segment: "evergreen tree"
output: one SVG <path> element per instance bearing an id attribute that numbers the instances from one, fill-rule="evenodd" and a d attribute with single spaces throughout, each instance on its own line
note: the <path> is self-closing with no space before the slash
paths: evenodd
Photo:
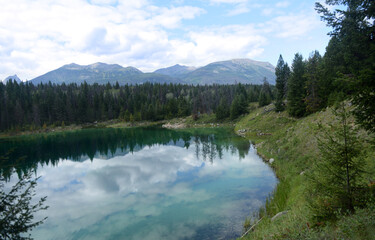
<path id="1" fill-rule="evenodd" d="M 291 73 L 290 67 L 289 67 L 288 63 L 285 63 L 284 65 L 283 74 L 284 72 L 285 81 L 284 88 L 285 86 L 284 93 L 284 98 L 287 98 L 288 88 L 288 83 Z"/>
<path id="2" fill-rule="evenodd" d="M 361 0 L 353 1 L 347 0 L 337 1 L 325 0 L 326 4 L 332 6 L 338 5 L 342 8 L 331 11 L 320 3 L 316 3 L 316 10 L 322 15 L 322 19 L 328 23 L 326 24 L 334 29 L 330 34 L 335 43 L 335 47 L 340 51 L 339 66 L 340 82 L 345 84 L 345 92 L 354 95 L 353 101 L 356 106 L 355 114 L 359 122 L 368 130 L 375 132 L 375 107 L 373 103 L 375 102 L 375 81 L 373 80 L 375 76 L 375 66 L 374 62 L 375 58 L 375 1 L 369 0 Z M 347 9 L 342 9 L 343 5 Z"/>
<path id="3" fill-rule="evenodd" d="M 239 112 L 241 112 L 240 108 L 241 108 L 239 100 L 240 99 L 236 96 L 233 101 L 230 108 L 230 118 L 233 120 L 237 118 L 241 113 Z"/>
<path id="4" fill-rule="evenodd" d="M 317 111 L 321 108 L 321 101 L 319 93 L 320 92 L 319 79 L 321 75 L 320 72 L 320 66 L 322 58 L 321 57 L 318 51 L 314 51 L 310 56 L 306 64 L 306 69 L 305 73 L 306 81 L 306 97 L 305 101 L 306 105 L 306 112 L 309 113 L 313 113 Z"/>
<path id="5" fill-rule="evenodd" d="M 227 104 L 224 99 L 221 99 L 220 103 L 216 110 L 216 119 L 218 120 L 222 120 L 229 117 L 230 115 L 230 109 L 228 105 Z"/>
<path id="6" fill-rule="evenodd" d="M 235 119 L 241 115 L 247 112 L 247 103 L 245 98 L 244 95 L 240 94 L 242 95 L 236 95 L 231 105 L 230 110 L 230 117 L 232 120 Z"/>
<path id="7" fill-rule="evenodd" d="M 374 133 L 375 133 L 375 74 L 375 65 L 373 63 L 373 67 L 368 69 L 364 69 L 361 73 L 359 77 L 359 81 L 358 85 L 360 85 L 357 90 L 354 96 L 353 101 L 356 107 L 354 111 L 356 118 L 361 125 L 366 129 Z M 373 60 L 375 62 L 375 56 Z"/>
<path id="8" fill-rule="evenodd" d="M 260 86 L 252 85 L 214 85 L 196 86 L 176 84 L 157 84 L 147 83 L 140 85 L 111 86 L 110 84 L 102 85 L 96 84 L 90 85 L 85 82 L 81 85 L 73 84 L 66 85 L 40 84 L 36 86 L 32 84 L 18 84 L 10 80 L 6 85 L 0 83 L 0 131 L 19 128 L 33 129 L 54 124 L 77 124 L 114 119 L 129 121 L 131 114 L 133 121 L 148 120 L 161 120 L 174 117 L 183 117 L 188 116 L 192 113 L 211 113 L 216 111 L 219 107 L 221 99 L 225 100 L 226 105 L 225 116 L 229 114 L 227 110 L 232 103 L 233 99 L 237 97 L 239 105 L 239 114 L 245 114 L 248 100 L 253 101 L 258 99 Z"/>
<path id="9" fill-rule="evenodd" d="M 291 116 L 297 117 L 301 117 L 305 115 L 306 107 L 305 102 L 306 92 L 305 85 L 306 81 L 305 76 L 305 64 L 303 58 L 301 54 L 297 53 L 293 59 L 292 68 L 292 73 L 289 79 L 288 84 L 288 97 L 287 95 L 288 103 L 288 111 Z"/>
<path id="10" fill-rule="evenodd" d="M 263 83 L 259 96 L 258 102 L 260 107 L 270 104 L 272 100 L 272 92 L 269 84 L 265 77 Z"/>
<path id="11" fill-rule="evenodd" d="M 367 193 L 367 185 L 364 176 L 365 162 L 362 156 L 362 145 L 357 139 L 356 135 L 358 131 L 354 126 L 353 121 L 350 120 L 350 114 L 345 108 L 344 103 L 341 103 L 333 112 L 336 119 L 335 123 L 328 126 L 319 125 L 323 133 L 322 137 L 318 138 L 318 143 L 322 158 L 317 161 L 310 178 L 311 183 L 309 193 L 310 205 L 318 221 L 334 218 L 336 213 L 340 211 L 348 211 L 353 212 L 356 206 L 365 206 L 367 197 L 370 197 Z"/>
<path id="12" fill-rule="evenodd" d="M 324 56 L 322 59 L 321 69 L 320 70 L 319 86 L 319 90 L 318 94 L 321 101 L 321 106 L 324 107 L 328 105 L 332 105 L 332 103 L 335 99 L 334 95 L 337 95 L 337 92 L 341 92 L 344 88 L 341 82 L 337 81 L 337 73 L 343 71 L 342 61 L 343 57 L 343 49 L 341 48 L 341 44 L 336 37 L 332 37 L 329 42 Z"/>
<path id="13" fill-rule="evenodd" d="M 276 79 L 276 98 L 275 107 L 277 112 L 283 111 L 284 109 L 283 98 L 284 100 L 286 92 L 287 76 L 287 72 L 286 65 L 283 59 L 281 54 L 279 58 L 275 71 Z M 266 97 L 262 96 L 263 100 Z"/>

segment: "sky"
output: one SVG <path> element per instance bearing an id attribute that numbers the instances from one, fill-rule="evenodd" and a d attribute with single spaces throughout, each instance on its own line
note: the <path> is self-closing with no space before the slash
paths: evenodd
<path id="1" fill-rule="evenodd" d="M 315 0 L 173 0 L 56 0 L 0 0 L 0 80 L 16 73 L 22 81 L 29 80 L 67 64 L 74 63 L 85 65 L 100 62 L 136 67 L 142 71 L 147 72 L 177 64 L 199 67 L 213 62 L 241 58 L 247 58 L 276 64 L 280 54 L 290 65 L 295 53 L 301 53 L 306 59 L 312 51 L 317 50 L 323 55 L 329 40 L 327 34 L 330 30 L 321 19 L 314 9 Z"/>

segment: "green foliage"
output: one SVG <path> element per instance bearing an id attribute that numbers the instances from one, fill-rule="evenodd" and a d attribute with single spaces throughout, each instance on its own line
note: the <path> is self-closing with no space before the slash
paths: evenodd
<path id="1" fill-rule="evenodd" d="M 337 73 L 343 71 L 342 61 L 343 55 L 342 57 L 343 51 L 341 48 L 341 44 L 336 37 L 332 37 L 329 42 L 324 56 L 322 59 L 320 75 L 319 82 L 319 96 L 321 100 L 322 107 L 329 106 L 333 106 L 329 101 L 333 99 L 331 95 L 335 95 L 340 92 L 345 88 L 343 83 L 337 80 Z"/>
<path id="2" fill-rule="evenodd" d="M 230 109 L 227 103 L 222 99 L 221 101 L 220 99 L 220 103 L 216 110 L 216 119 L 218 120 L 222 120 L 228 118 L 230 115 Z"/>
<path id="3" fill-rule="evenodd" d="M 292 68 L 292 73 L 289 79 L 288 84 L 288 97 L 287 95 L 288 103 L 288 111 L 291 116 L 297 117 L 301 117 L 305 115 L 306 110 L 305 99 L 306 93 L 305 86 L 306 82 L 305 73 L 305 63 L 303 59 L 302 55 L 297 53 L 293 59 Z"/>
<path id="4" fill-rule="evenodd" d="M 289 79 L 290 70 L 287 63 L 284 63 L 284 61 L 281 55 L 280 56 L 275 70 L 276 78 L 276 97 L 275 110 L 279 112 L 284 110 L 284 105 L 283 100 L 284 100 L 286 96 L 288 77 Z"/>
<path id="5" fill-rule="evenodd" d="M 360 72 L 358 87 L 357 91 L 354 95 L 353 102 L 356 106 L 354 113 L 359 123 L 366 129 L 374 133 L 375 133 L 375 79 L 375 57 L 373 57 L 372 69 L 365 69 Z"/>
<path id="6" fill-rule="evenodd" d="M 272 100 L 272 92 L 269 84 L 265 78 L 264 80 L 261 91 L 260 92 L 258 102 L 260 107 L 270 104 Z"/>
<path id="7" fill-rule="evenodd" d="M 25 234 L 44 222 L 46 218 L 38 221 L 34 221 L 34 214 L 39 211 L 49 208 L 43 205 L 46 200 L 46 197 L 41 198 L 37 203 L 33 204 L 32 199 L 35 194 L 35 188 L 37 184 L 37 179 L 32 179 L 32 172 L 30 172 L 22 176 L 17 183 L 8 190 L 5 187 L 5 181 L 4 177 L 0 177 L 0 239 L 32 239 L 30 236 L 26 237 Z"/>
<path id="8" fill-rule="evenodd" d="M 309 116 L 298 120 L 288 118 L 283 112 L 271 113 L 265 108 L 257 110 L 239 122 L 235 129 L 246 129 L 246 136 L 257 143 L 257 152 L 266 159 L 275 158 L 274 167 L 278 176 L 289 183 L 290 191 L 280 191 L 288 194 L 275 195 L 266 204 L 266 208 L 271 209 L 269 215 L 275 214 L 272 208 L 280 210 L 277 206 L 285 202 L 285 208 L 290 210 L 287 216 L 273 222 L 267 216 L 248 239 L 373 239 L 374 221 L 374 208 L 367 204 L 370 199 L 374 199 L 372 179 L 374 178 L 373 150 L 365 138 L 369 136 L 357 127 L 352 118 L 345 111 L 336 110 L 337 117 L 328 111 L 318 111 L 325 107 L 341 102 L 345 99 L 352 99 L 354 113 L 358 122 L 368 130 L 375 132 L 375 80 L 375 48 L 374 33 L 375 1 L 364 0 L 354 1 L 327 0 L 325 5 L 316 2 L 316 8 L 322 17 L 333 30 L 330 34 L 332 37 L 322 58 L 315 51 L 306 62 L 298 53 L 293 60 L 291 76 L 288 81 L 287 96 L 287 105 L 289 116 L 300 117 Z M 337 5 L 337 9 L 332 11 L 325 7 Z M 338 221 L 319 222 L 333 217 Z M 316 121 L 327 127 L 316 128 Z M 281 106 L 281 98 L 276 101 L 277 107 Z M 318 158 L 320 151 L 323 158 Z M 318 141 L 316 135 L 321 136 Z"/>
<path id="9" fill-rule="evenodd" d="M 306 81 L 306 96 L 305 100 L 306 106 L 306 111 L 308 114 L 313 113 L 317 111 L 321 108 L 322 102 L 319 92 L 320 92 L 320 89 L 319 80 L 321 76 L 320 71 L 320 67 L 322 59 L 322 58 L 318 51 L 313 51 L 315 52 L 312 52 L 306 64 L 306 69 L 305 73 Z"/>
<path id="10" fill-rule="evenodd" d="M 328 127 L 320 126 L 323 135 L 317 139 L 322 158 L 316 161 L 312 174 L 310 175 L 311 187 L 309 194 L 310 204 L 313 210 L 315 216 L 319 221 L 334 218 L 339 211 L 347 212 L 345 211 L 353 212 L 356 206 L 362 207 L 365 206 L 368 195 L 366 191 L 367 187 L 365 179 L 365 171 L 366 167 L 362 150 L 362 144 L 358 139 L 357 135 L 358 129 L 353 127 L 354 123 L 350 119 L 350 114 L 342 102 L 333 112 L 335 118 L 334 123 L 328 125 Z"/>
<path id="11" fill-rule="evenodd" d="M 287 203 L 291 189 L 290 183 L 287 181 L 283 180 L 278 183 L 278 184 L 275 189 L 269 197 L 268 197 L 264 206 L 259 212 L 260 212 L 259 217 L 267 216 L 271 218 L 278 213 L 283 211 L 286 210 L 287 204 Z"/>
<path id="12" fill-rule="evenodd" d="M 374 37 L 375 27 L 374 23 L 375 9 L 375 2 L 367 0 L 349 1 L 350 0 L 338 1 L 325 0 L 326 4 L 332 6 L 347 6 L 344 10 L 338 9 L 331 11 L 320 3 L 316 3 L 316 10 L 322 15 L 322 19 L 328 23 L 326 24 L 334 29 L 329 35 L 333 36 L 327 49 L 325 60 L 325 66 L 331 73 L 325 75 L 335 80 L 341 91 L 353 96 L 353 102 L 357 107 L 354 113 L 357 118 L 358 122 L 368 130 L 375 132 L 375 108 L 373 103 L 375 100 L 375 85 L 374 81 L 375 71 L 375 41 Z"/>
<path id="13" fill-rule="evenodd" d="M 336 226 L 325 228 L 324 232 L 326 235 L 334 233 L 333 238 L 340 239 L 366 239 L 370 240 L 375 238 L 374 231 L 375 233 L 375 207 L 373 203 L 365 209 L 357 209 L 355 214 L 351 216 L 341 215 L 341 219 L 334 225 Z M 334 231 L 333 231 L 332 227 L 334 227 Z"/>
<path id="14" fill-rule="evenodd" d="M 95 84 L 91 86 L 85 82 L 81 85 L 74 84 L 64 85 L 40 84 L 36 86 L 28 82 L 19 84 L 10 80 L 6 85 L 0 82 L 0 127 L 0 131 L 17 130 L 29 130 L 31 125 L 38 129 L 45 124 L 45 128 L 54 124 L 58 125 L 62 122 L 67 125 L 76 124 L 83 124 L 118 119 L 122 121 L 131 122 L 130 115 L 134 116 L 132 121 L 156 121 L 178 117 L 186 117 L 193 113 L 209 114 L 217 110 L 221 100 L 228 104 L 220 107 L 229 107 L 236 96 L 242 95 L 240 102 L 246 110 L 247 102 L 258 101 L 260 86 L 239 84 L 235 85 L 222 85 L 196 86 L 176 84 L 155 84 L 147 83 L 140 85 L 113 86 L 108 83 L 104 85 Z M 241 106 L 239 115 L 244 112 Z"/>
<path id="15" fill-rule="evenodd" d="M 241 115 L 247 112 L 247 107 L 248 103 L 247 103 L 244 95 L 242 93 L 241 95 L 237 95 L 234 99 L 231 105 L 230 110 L 230 117 L 232 120 L 235 119 Z"/>
<path id="16" fill-rule="evenodd" d="M 316 221 L 312 221 L 313 216 L 306 197 L 310 183 L 307 176 L 311 171 L 314 161 L 318 159 L 319 151 L 316 136 L 321 136 L 321 130 L 317 126 L 318 121 L 325 125 L 334 122 L 334 117 L 330 108 L 311 114 L 306 117 L 298 119 L 289 117 L 287 112 L 266 111 L 271 107 L 267 106 L 255 110 L 241 119 L 236 125 L 235 130 L 246 129 L 246 137 L 256 144 L 257 153 L 265 159 L 274 158 L 275 162 L 271 165 L 280 180 L 280 182 L 273 195 L 269 198 L 260 215 L 265 217 L 257 227 L 244 239 L 358 239 L 352 236 L 363 236 L 359 239 L 372 239 L 365 236 L 371 236 L 372 222 L 368 224 L 357 223 L 357 213 L 368 212 L 366 208 L 358 210 L 352 215 L 345 216 L 345 228 L 338 227 L 343 214 L 338 213 L 337 217 L 339 220 L 335 226 L 335 222 L 325 222 L 327 227 L 317 226 Z M 370 137 L 365 131 L 359 131 L 356 136 L 366 156 L 364 164 L 367 171 L 366 179 L 374 179 L 375 170 L 373 160 L 374 150 L 366 140 Z M 287 210 L 289 212 L 273 222 L 269 219 L 279 212 Z M 348 235 L 340 235 L 344 231 L 352 232 Z M 366 216 L 362 213 L 361 218 Z"/>

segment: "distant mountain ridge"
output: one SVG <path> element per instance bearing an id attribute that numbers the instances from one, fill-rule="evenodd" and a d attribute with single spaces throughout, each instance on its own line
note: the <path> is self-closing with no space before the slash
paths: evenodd
<path id="1" fill-rule="evenodd" d="M 52 82 L 57 84 L 68 83 L 75 83 L 79 84 L 86 81 L 89 84 L 97 83 L 101 84 L 105 84 L 109 82 L 113 84 L 117 82 L 122 85 L 127 84 L 141 84 L 146 82 L 159 83 L 165 83 L 198 84 L 202 85 L 207 84 L 232 84 L 237 83 L 258 84 L 262 84 L 265 77 L 270 84 L 275 84 L 275 67 L 269 63 L 256 61 L 248 59 L 232 59 L 234 60 L 223 61 L 211 63 L 203 67 L 196 68 L 177 64 L 170 67 L 159 69 L 151 73 L 145 73 L 133 67 L 123 67 L 117 64 L 96 63 L 88 65 L 79 65 L 74 63 L 68 64 L 35 78 L 30 81 L 35 84 Z"/>
<path id="2" fill-rule="evenodd" d="M 173 77 L 179 77 L 183 75 L 187 74 L 197 69 L 196 67 L 190 67 L 177 64 L 175 65 L 170 67 L 159 69 L 153 72 L 156 73 L 167 75 Z"/>
<path id="3" fill-rule="evenodd" d="M 156 74 L 152 75 L 148 75 L 133 67 L 123 67 L 117 64 L 110 64 L 102 63 L 98 62 L 90 65 L 79 65 L 74 63 L 63 66 L 31 80 L 34 84 L 51 82 L 52 83 L 60 84 L 64 82 L 67 83 L 82 83 L 85 81 L 90 84 L 97 83 L 102 84 L 106 84 L 107 82 L 114 83 L 117 81 L 122 84 L 130 84 L 141 83 L 145 81 L 153 82 L 154 81 L 158 82 L 160 78 L 164 78 L 164 76 L 160 76 Z M 165 81 L 172 82 L 172 79 L 166 77 Z"/>
<path id="4" fill-rule="evenodd" d="M 18 82 L 16 83 L 21 83 L 21 82 L 20 78 L 16 75 L 12 75 L 14 76 L 9 76 L 5 78 L 2 82 L 5 84 L 11 79 L 14 81 Z"/>
<path id="5" fill-rule="evenodd" d="M 224 84 L 241 83 L 262 84 L 265 77 L 270 84 L 275 84 L 275 67 L 267 62 L 261 62 L 248 59 L 234 59 L 227 61 L 223 61 L 211 63 L 203 67 L 197 69 L 187 74 L 183 79 L 190 82 L 194 84 L 200 84 L 202 81 L 206 84 Z"/>

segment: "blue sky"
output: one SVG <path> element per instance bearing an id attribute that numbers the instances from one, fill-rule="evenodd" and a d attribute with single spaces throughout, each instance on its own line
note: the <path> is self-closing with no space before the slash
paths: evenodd
<path id="1" fill-rule="evenodd" d="M 140 0 L 136 1 L 104 0 L 0 0 L 0 80 L 16 73 L 22 80 L 31 79 L 66 64 L 73 63 L 85 65 L 97 62 L 117 63 L 123 66 L 132 66 L 146 72 L 177 64 L 192 66 L 203 66 L 211 62 L 239 58 L 248 58 L 270 62 L 275 66 L 281 53 L 290 64 L 296 52 L 302 53 L 306 59 L 311 51 L 318 50 L 323 55 L 329 40 L 327 35 L 328 29 L 314 9 L 314 1 L 282 0 L 171 0 Z"/>

